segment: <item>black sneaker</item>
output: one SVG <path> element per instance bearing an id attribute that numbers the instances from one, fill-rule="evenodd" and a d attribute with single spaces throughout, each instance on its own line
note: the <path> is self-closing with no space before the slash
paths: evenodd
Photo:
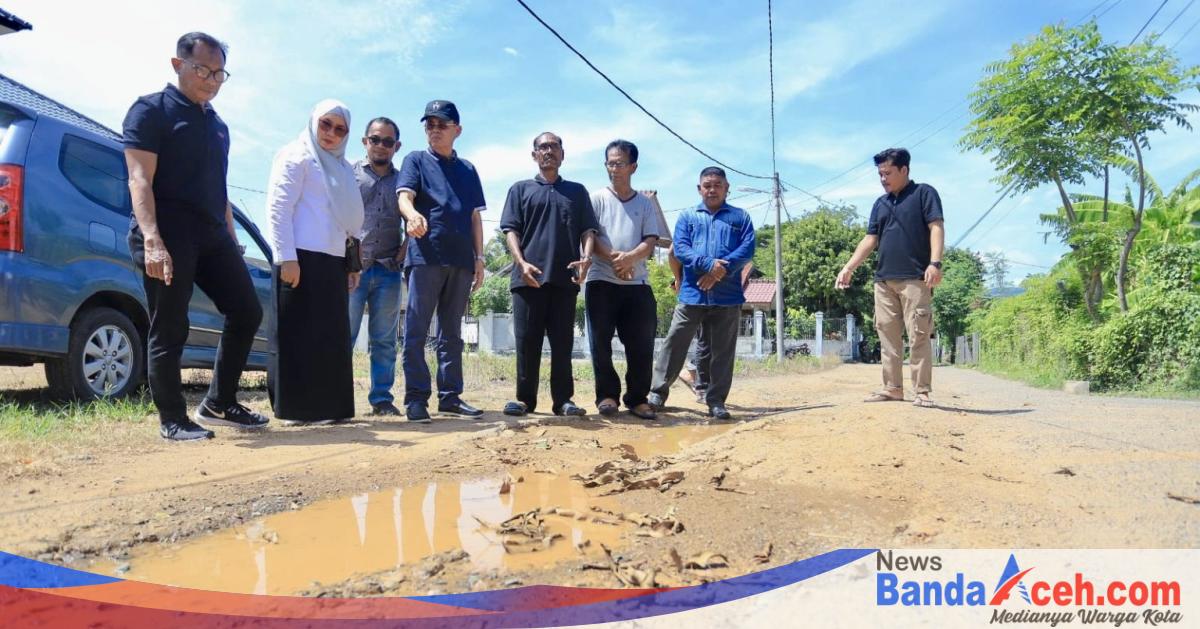
<path id="1" fill-rule="evenodd" d="M 656 393 L 650 393 L 648 396 L 647 403 L 653 411 L 657 412 L 662 411 L 665 405 L 665 401 L 662 396 Z"/>
<path id="2" fill-rule="evenodd" d="M 468 404 L 460 400 L 449 402 L 439 402 L 438 411 L 444 413 L 454 414 L 467 417 L 479 417 L 483 415 L 483 411 Z"/>
<path id="3" fill-rule="evenodd" d="M 709 415 L 719 420 L 732 420 L 732 415 L 723 404 L 716 404 L 709 407 Z"/>
<path id="4" fill-rule="evenodd" d="M 426 424 L 431 423 L 431 418 L 428 412 L 426 403 L 420 402 L 411 402 L 406 405 L 406 414 L 409 422 Z"/>
<path id="5" fill-rule="evenodd" d="M 400 416 L 404 414 L 391 402 L 383 402 L 376 404 L 372 404 L 372 410 L 371 415 L 378 416 Z"/>
<path id="6" fill-rule="evenodd" d="M 185 441 L 206 439 L 210 439 L 214 437 L 214 433 L 185 418 L 177 421 L 166 421 L 161 423 L 160 428 L 160 435 L 165 439 L 179 441 Z"/>
<path id="7" fill-rule="evenodd" d="M 264 416 L 251 410 L 236 402 L 228 406 L 222 411 L 217 411 L 207 399 L 199 405 L 194 416 L 197 422 L 205 425 L 231 427 L 246 430 L 256 430 L 265 427 L 269 420 Z"/>

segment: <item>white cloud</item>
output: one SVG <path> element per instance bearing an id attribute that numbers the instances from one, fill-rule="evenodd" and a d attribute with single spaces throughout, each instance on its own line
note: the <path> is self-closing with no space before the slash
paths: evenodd
<path id="1" fill-rule="evenodd" d="M 502 50 L 507 54 L 511 56 L 516 57 L 521 56 L 518 50 L 512 47 L 504 47 Z"/>

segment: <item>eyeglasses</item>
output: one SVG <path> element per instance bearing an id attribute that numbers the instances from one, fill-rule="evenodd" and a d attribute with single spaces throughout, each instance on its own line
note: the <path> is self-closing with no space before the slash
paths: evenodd
<path id="1" fill-rule="evenodd" d="M 552 151 L 557 149 L 561 149 L 561 144 L 556 142 L 546 142 L 539 144 L 535 145 L 535 150 L 539 152 L 545 152 Z"/>
<path id="2" fill-rule="evenodd" d="M 631 162 L 621 161 L 608 161 L 610 162 L 605 162 L 605 166 L 610 169 L 621 169 L 629 166 Z"/>
<path id="3" fill-rule="evenodd" d="M 390 137 L 368 136 L 367 139 L 372 146 L 381 144 L 386 148 L 391 148 L 396 145 L 398 141 Z"/>
<path id="4" fill-rule="evenodd" d="M 226 82 L 230 78 L 231 74 L 224 69 L 216 70 L 212 70 L 205 66 L 188 59 L 181 60 L 190 65 L 193 69 L 197 77 L 204 81 L 211 77 L 218 84 Z"/>
<path id="5" fill-rule="evenodd" d="M 334 135 L 340 138 L 345 137 L 349 131 L 347 127 L 343 125 L 336 125 L 325 119 L 319 119 L 318 124 L 319 128 L 323 131 L 328 132 L 332 131 Z"/>
<path id="6" fill-rule="evenodd" d="M 425 127 L 426 131 L 437 130 L 444 130 L 453 127 L 455 123 L 445 122 L 435 122 L 426 120 L 424 127 Z"/>

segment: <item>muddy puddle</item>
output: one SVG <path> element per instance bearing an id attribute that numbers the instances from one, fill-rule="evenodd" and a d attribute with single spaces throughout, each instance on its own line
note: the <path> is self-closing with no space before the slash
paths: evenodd
<path id="1" fill-rule="evenodd" d="M 324 500 L 293 511 L 279 513 L 174 546 L 145 547 L 134 551 L 127 561 L 98 563 L 92 570 L 133 580 L 218 591 L 260 594 L 294 594 L 311 587 L 313 582 L 334 583 L 355 575 L 384 571 L 417 563 L 432 554 L 463 549 L 473 570 L 518 570 L 574 559 L 603 557 L 601 544 L 614 548 L 634 529 L 629 523 L 585 516 L 620 510 L 614 498 L 595 495 L 568 474 L 547 474 L 529 470 L 512 470 L 508 475 L 479 479 L 426 483 Z M 666 455 L 729 429 L 727 425 L 690 425 L 649 429 L 630 439 L 623 439 L 643 458 Z M 503 521 L 538 508 L 543 539 L 518 544 L 498 530 Z"/>

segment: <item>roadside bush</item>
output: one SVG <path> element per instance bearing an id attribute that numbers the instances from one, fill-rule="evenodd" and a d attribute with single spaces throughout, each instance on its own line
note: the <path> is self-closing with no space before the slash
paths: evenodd
<path id="1" fill-rule="evenodd" d="M 970 316 L 968 329 L 982 333 L 981 369 L 1043 386 L 1058 386 L 1065 379 L 1089 379 L 1096 390 L 1200 391 L 1200 294 L 1194 281 L 1200 271 L 1200 251 L 1193 247 L 1165 245 L 1146 256 L 1140 269 L 1139 286 L 1130 293 L 1130 311 L 1122 314 L 1109 304 L 1098 326 L 1087 314 L 1081 278 L 1065 269 L 1045 277 L 1029 278 L 1023 285 L 1027 291 L 1021 295 L 995 301 Z"/>
<path id="2" fill-rule="evenodd" d="M 992 301 L 987 308 L 975 311 L 967 321 L 968 330 L 981 332 L 982 342 L 980 368 L 1042 386 L 1059 386 L 1063 380 L 1081 377 L 1086 373 L 1089 350 L 1089 321 L 1084 309 L 1081 282 L 1075 274 L 1067 272 L 1044 277 L 1032 277 L 1022 284 L 1027 291 L 1021 295 Z"/>
<path id="3" fill-rule="evenodd" d="M 1101 389 L 1151 388 L 1171 390 L 1200 389 L 1197 366 L 1200 359 L 1200 295 L 1184 291 L 1155 289 L 1126 314 L 1115 316 L 1094 332 L 1091 356 L 1091 377 Z"/>

